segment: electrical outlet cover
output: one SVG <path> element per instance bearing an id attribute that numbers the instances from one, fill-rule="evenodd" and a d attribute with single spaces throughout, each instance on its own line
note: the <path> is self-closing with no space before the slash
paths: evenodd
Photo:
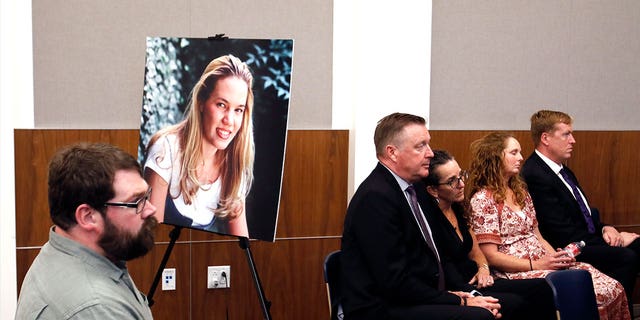
<path id="1" fill-rule="evenodd" d="M 207 288 L 211 289 L 224 288 L 230 288 L 230 266 L 209 266 L 207 274 L 208 275 L 207 280 Z"/>
<path id="2" fill-rule="evenodd" d="M 166 268 L 163 270 L 162 277 L 162 290 L 176 290 L 176 269 L 174 268 Z"/>

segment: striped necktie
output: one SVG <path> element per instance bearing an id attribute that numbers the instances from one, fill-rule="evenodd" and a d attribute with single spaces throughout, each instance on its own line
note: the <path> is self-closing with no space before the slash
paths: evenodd
<path id="1" fill-rule="evenodd" d="M 406 191 L 409 195 L 412 212 L 417 221 L 427 245 L 433 252 L 437 258 L 438 270 L 439 273 L 438 278 L 438 290 L 445 290 L 445 283 L 444 274 L 440 260 L 439 255 L 430 234 L 424 217 L 419 208 L 415 191 L 413 186 L 409 185 L 406 189 Z"/>
<path id="2" fill-rule="evenodd" d="M 568 174 L 564 167 L 560 171 L 560 173 L 563 178 L 571 188 L 574 196 L 579 206 L 587 225 L 589 233 L 594 233 L 595 229 L 590 213 L 581 195 L 575 182 Z"/>

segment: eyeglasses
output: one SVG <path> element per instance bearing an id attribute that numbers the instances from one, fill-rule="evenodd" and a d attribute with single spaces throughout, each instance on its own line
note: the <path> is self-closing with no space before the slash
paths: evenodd
<path id="1" fill-rule="evenodd" d="M 443 183 L 439 183 L 438 185 L 447 185 L 452 188 L 458 188 L 462 185 L 460 184 L 463 183 L 467 180 L 469 175 L 467 171 L 461 171 L 459 176 L 450 178 L 450 179 Z"/>
<path id="2" fill-rule="evenodd" d="M 124 207 L 131 208 L 136 208 L 136 214 L 140 214 L 144 209 L 146 203 L 149 199 L 152 190 L 150 186 L 149 188 L 145 194 L 134 202 L 105 202 L 104 205 L 105 207 L 110 206 Z"/>

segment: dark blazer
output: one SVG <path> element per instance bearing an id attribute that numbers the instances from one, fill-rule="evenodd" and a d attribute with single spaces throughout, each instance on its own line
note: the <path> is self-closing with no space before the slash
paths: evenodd
<path id="1" fill-rule="evenodd" d="M 387 319 L 387 309 L 392 307 L 431 304 L 460 305 L 461 299 L 453 294 L 437 290 L 438 276 L 437 257 L 426 245 L 404 193 L 391 173 L 379 162 L 370 175 L 361 183 L 349 204 L 346 215 L 342 240 L 342 257 L 341 261 L 343 285 L 343 298 L 342 302 L 346 318 L 352 313 L 371 315 L 371 319 Z M 442 265 L 445 275 L 447 290 L 459 290 L 469 291 L 473 288 L 465 282 L 451 265 L 443 260 Z"/>
<path id="2" fill-rule="evenodd" d="M 539 155 L 534 151 L 524 163 L 521 174 L 527 184 L 535 208 L 541 234 L 554 248 L 563 247 L 571 242 L 583 240 L 588 244 L 604 244 L 600 231 L 604 225 L 600 222 L 598 210 L 592 207 L 592 217 L 596 231 L 593 235 L 588 232 L 587 225 L 577 202 L 572 193 L 563 182 L 559 176 L 555 174 Z M 569 175 L 573 178 L 581 192 L 586 196 L 573 172 L 568 167 L 564 166 Z"/>

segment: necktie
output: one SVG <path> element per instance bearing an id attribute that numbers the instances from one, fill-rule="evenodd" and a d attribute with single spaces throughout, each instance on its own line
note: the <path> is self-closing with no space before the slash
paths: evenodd
<path id="1" fill-rule="evenodd" d="M 579 206 L 582 213 L 587 224 L 589 233 L 594 233 L 595 230 L 591 216 L 587 207 L 581 195 L 575 182 L 567 173 L 564 167 L 560 171 L 560 173 L 563 178 L 570 186 Z"/>
<path id="2" fill-rule="evenodd" d="M 430 234 L 424 217 L 421 213 L 417 200 L 416 194 L 413 186 L 409 185 L 406 190 L 410 197 L 410 203 L 413 214 L 417 221 L 424 237 L 427 245 L 433 252 L 437 258 L 438 270 L 439 274 L 438 279 L 438 290 L 445 290 L 445 283 L 444 274 L 438 253 L 436 249 L 433 241 Z"/>

